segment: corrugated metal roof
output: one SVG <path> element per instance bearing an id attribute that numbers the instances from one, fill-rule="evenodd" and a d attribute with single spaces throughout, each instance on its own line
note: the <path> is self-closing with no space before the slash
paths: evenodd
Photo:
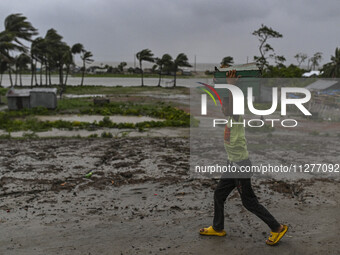
<path id="1" fill-rule="evenodd" d="M 219 68 L 219 69 L 221 72 L 233 70 L 239 71 L 243 70 L 241 71 L 250 70 L 259 70 L 258 65 L 257 67 L 256 62 L 251 62 L 253 63 L 242 64 L 238 65 L 234 65 L 227 68 Z"/>
<path id="2" fill-rule="evenodd" d="M 57 89 L 55 88 L 42 88 L 24 89 L 13 89 L 13 88 L 9 90 L 6 95 L 8 97 L 29 97 L 30 95 L 30 93 L 41 93 L 39 92 L 48 93 L 57 93 Z"/>
<path id="3" fill-rule="evenodd" d="M 314 82 L 307 86 L 306 87 L 307 89 L 312 90 L 324 90 L 332 86 L 337 83 L 339 82 L 336 80 L 320 80 L 322 79 L 318 80 Z"/>
<path id="4" fill-rule="evenodd" d="M 11 89 L 7 92 L 6 96 L 9 97 L 29 97 L 30 95 L 30 91 L 32 90 L 28 89 Z"/>
<path id="5" fill-rule="evenodd" d="M 53 93 L 57 93 L 57 88 L 34 88 L 30 90 L 32 91 L 30 92 L 38 92 Z"/>

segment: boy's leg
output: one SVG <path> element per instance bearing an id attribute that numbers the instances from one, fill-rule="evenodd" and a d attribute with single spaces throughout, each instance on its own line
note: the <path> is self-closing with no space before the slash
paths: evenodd
<path id="1" fill-rule="evenodd" d="M 251 183 L 251 179 L 249 178 L 247 179 L 240 179 L 240 185 L 239 189 L 243 204 L 246 209 L 253 213 L 265 222 L 270 228 L 273 232 L 277 232 L 281 227 L 281 226 L 277 221 L 270 213 L 266 208 L 259 203 L 257 198 L 252 188 Z"/>
<path id="2" fill-rule="evenodd" d="M 240 187 L 238 187 L 244 207 L 248 210 L 253 213 L 265 222 L 270 228 L 273 232 L 276 232 L 279 228 L 280 230 L 281 226 L 265 207 L 260 204 L 252 188 L 251 182 L 251 178 L 245 178 L 237 180 L 239 181 Z M 235 163 L 241 166 L 252 166 L 251 161 L 248 159 Z"/>
<path id="3" fill-rule="evenodd" d="M 217 231 L 222 231 L 224 228 L 224 204 L 228 196 L 235 187 L 235 180 L 233 179 L 223 178 L 223 176 L 222 176 L 215 190 L 214 195 L 214 214 L 213 225 L 213 229 Z"/>

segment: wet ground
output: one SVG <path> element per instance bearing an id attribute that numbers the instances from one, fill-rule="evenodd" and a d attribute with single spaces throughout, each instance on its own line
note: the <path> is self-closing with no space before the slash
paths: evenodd
<path id="1" fill-rule="evenodd" d="M 189 169 L 189 137 L 169 136 L 164 134 L 152 137 L 119 137 L 111 139 L 72 139 L 0 140 L 0 254 L 210 254 L 214 253 L 229 254 L 338 254 L 339 240 L 339 180 L 335 177 L 315 176 L 283 181 L 278 181 L 269 177 L 257 176 L 253 178 L 253 185 L 261 203 L 267 207 L 279 221 L 289 225 L 289 231 L 278 247 L 267 247 L 264 243 L 269 233 L 268 227 L 253 215 L 245 210 L 236 191 L 231 194 L 226 204 L 226 237 L 203 237 L 198 234 L 199 228 L 211 225 L 213 214 L 213 190 L 218 181 L 211 179 L 197 179 Z M 340 150 L 335 135 L 308 139 L 307 135 L 278 131 L 263 141 L 263 134 L 248 134 L 249 149 L 253 163 L 310 160 L 314 158 L 334 163 L 339 161 Z M 286 147 L 279 146 L 281 140 L 285 140 Z M 89 171 L 93 173 L 90 178 L 84 178 Z"/>
<path id="2" fill-rule="evenodd" d="M 320 174 L 310 173 L 275 179 L 273 175 L 255 175 L 252 181 L 255 192 L 259 199 L 280 222 L 288 224 L 290 230 L 277 247 L 266 247 L 265 241 L 269 234 L 268 226 L 244 209 L 236 190 L 229 196 L 225 209 L 226 237 L 205 237 L 198 234 L 199 228 L 211 226 L 213 214 L 213 191 L 219 180 L 200 178 L 189 170 L 190 132 L 189 128 L 161 128 L 139 132 L 135 130 L 101 129 L 91 131 L 83 130 L 52 130 L 33 134 L 44 139 L 0 139 L 0 254 L 166 254 L 339 254 L 339 242 L 340 226 L 339 207 L 340 191 L 339 174 Z M 273 133 L 247 132 L 248 147 L 253 164 L 290 164 L 321 163 L 334 164 L 339 163 L 340 148 L 339 143 L 340 123 L 299 119 L 299 126 L 293 130 L 277 127 Z M 162 99 L 176 104 L 182 109 L 189 111 L 189 103 L 186 95 L 173 96 L 165 93 L 145 97 L 140 95 L 122 96 L 116 95 L 113 100 L 139 102 Z M 83 138 L 95 134 L 100 135 L 103 131 L 112 133 L 114 138 Z M 30 132 L 12 132 L 11 137 L 21 137 Z M 92 171 L 90 179 L 84 176 Z M 1 130 L 0 135 L 8 133 Z"/>

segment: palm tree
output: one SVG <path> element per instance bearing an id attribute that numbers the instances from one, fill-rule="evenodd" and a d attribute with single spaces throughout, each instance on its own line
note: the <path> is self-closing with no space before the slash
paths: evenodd
<path id="1" fill-rule="evenodd" d="M 161 85 L 161 77 L 164 66 L 169 66 L 172 61 L 172 57 L 168 54 L 165 54 L 161 57 L 163 58 L 158 58 L 154 59 L 157 61 L 155 61 L 157 66 L 158 66 L 159 76 L 159 78 L 158 87 L 162 86 Z"/>
<path id="2" fill-rule="evenodd" d="M 176 87 L 176 75 L 179 67 L 183 66 L 184 67 L 192 67 L 188 61 L 188 60 L 187 56 L 183 53 L 180 53 L 173 62 L 172 64 L 174 75 L 174 82 L 173 87 Z"/>
<path id="3" fill-rule="evenodd" d="M 8 52 L 11 50 L 17 50 L 20 52 L 26 52 L 28 47 L 23 44 L 22 40 L 27 41 L 32 41 L 32 36 L 37 35 L 37 30 L 33 27 L 31 23 L 27 21 L 27 18 L 21 14 L 16 14 L 12 14 L 6 17 L 4 24 L 5 29 L 3 37 L 7 43 L 7 47 L 5 47 L 1 50 L 7 52 L 3 55 L 1 51 L 2 58 L 7 58 L 7 63 L 13 63 L 13 59 Z M 10 65 L 8 69 L 11 83 L 11 86 L 13 86 Z"/>
<path id="4" fill-rule="evenodd" d="M 37 66 L 37 62 L 40 62 L 40 86 L 42 86 L 42 77 L 43 65 L 46 64 L 47 60 L 47 44 L 44 38 L 40 37 L 39 37 L 32 41 L 31 48 L 31 57 L 32 61 L 34 58 L 35 62 L 35 66 Z M 35 80 L 37 86 L 38 84 L 36 74 L 36 73 L 34 70 L 35 76 Z M 33 77 L 31 80 L 31 86 L 33 83 Z M 47 69 L 47 66 L 44 67 Z"/>
<path id="5" fill-rule="evenodd" d="M 81 43 L 77 43 L 75 44 L 71 47 L 72 59 L 73 64 L 72 62 L 73 66 L 74 65 L 73 56 L 77 55 L 75 54 L 80 54 L 84 51 L 84 47 Z M 66 79 L 65 82 L 66 85 L 67 77 L 69 72 L 69 68 L 68 66 Z"/>
<path id="6" fill-rule="evenodd" d="M 32 62 L 31 61 L 30 56 L 24 53 L 21 53 L 16 59 L 16 68 L 17 66 L 16 74 L 17 76 L 17 70 L 19 73 L 20 86 L 22 86 L 22 77 L 21 75 L 23 70 L 26 69 L 28 64 Z"/>
<path id="7" fill-rule="evenodd" d="M 117 68 L 121 74 L 122 73 L 124 72 L 124 67 L 128 65 L 127 64 L 126 62 L 119 62 L 121 63 L 117 66 Z"/>
<path id="8" fill-rule="evenodd" d="M 0 58 L 0 89 L 2 86 L 2 77 L 4 72 L 6 71 L 7 67 L 7 63 Z"/>
<path id="9" fill-rule="evenodd" d="M 41 65 L 40 72 L 40 85 L 42 85 L 42 72 L 43 56 L 44 52 L 43 45 L 44 47 L 43 41 L 45 40 L 41 37 L 37 37 L 39 38 L 34 39 L 31 44 L 30 55 L 31 53 L 31 74 L 32 72 L 31 81 L 31 87 L 33 87 L 33 81 L 35 77 L 35 82 L 36 86 L 38 85 L 36 73 L 37 65 L 39 61 Z"/>
<path id="10" fill-rule="evenodd" d="M 67 81 L 70 70 L 71 65 L 74 65 L 74 61 L 73 57 L 72 48 L 70 48 L 68 47 L 65 51 L 63 56 L 63 60 L 66 67 L 66 74 L 64 83 L 65 87 L 67 85 Z"/>
<path id="11" fill-rule="evenodd" d="M 324 65 L 322 71 L 323 69 L 324 73 L 323 75 L 326 77 L 330 77 L 334 78 L 336 77 L 340 77 L 340 48 L 336 47 L 334 56 L 331 56 L 331 62 Z"/>
<path id="12" fill-rule="evenodd" d="M 234 63 L 233 57 L 229 56 L 225 57 L 224 57 L 221 62 L 221 68 L 226 68 L 230 66 Z"/>
<path id="13" fill-rule="evenodd" d="M 86 64 L 90 64 L 95 60 L 91 59 L 93 56 L 93 54 L 89 51 L 83 50 L 82 53 L 81 58 L 83 62 L 82 73 L 81 86 L 83 85 L 84 77 L 86 69 Z"/>
<path id="14" fill-rule="evenodd" d="M 47 32 L 44 39 L 46 44 L 46 55 L 45 64 L 46 68 L 45 72 L 46 78 L 46 86 L 47 84 L 47 77 L 49 77 L 49 83 L 51 86 L 51 72 L 52 68 L 57 68 L 59 72 L 59 85 L 62 86 L 63 82 L 63 75 L 62 71 L 63 65 L 63 61 L 62 63 L 64 52 L 68 46 L 62 40 L 63 37 L 57 33 L 59 32 L 52 28 L 47 31 Z"/>
<path id="15" fill-rule="evenodd" d="M 150 49 L 143 49 L 143 50 L 137 53 L 136 56 L 139 61 L 140 68 L 141 72 L 141 86 L 144 86 L 144 82 L 143 77 L 144 79 L 144 74 L 142 66 L 142 61 L 153 62 L 154 62 L 153 54 Z"/>

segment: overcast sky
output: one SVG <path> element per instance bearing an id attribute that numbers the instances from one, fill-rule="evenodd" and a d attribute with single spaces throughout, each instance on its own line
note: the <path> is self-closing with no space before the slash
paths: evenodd
<path id="1" fill-rule="evenodd" d="M 152 50 L 157 57 L 167 52 L 173 56 L 181 52 L 186 53 L 192 63 L 196 54 L 199 63 L 219 63 L 224 56 L 233 56 L 236 63 L 245 63 L 248 55 L 250 62 L 258 52 L 258 40 L 252 34 L 262 23 L 273 28 L 283 34 L 283 38 L 268 41 L 274 48 L 277 54 L 286 56 L 288 63 L 295 62 L 294 55 L 299 52 L 307 53 L 309 57 L 317 51 L 323 52 L 323 63 L 328 62 L 336 47 L 340 47 L 340 0 L 289 0 L 285 1 L 267 0 L 226 0 L 220 1 L 190 0 L 55 0 L 0 0 L 0 30 L 3 30 L 3 22 L 6 16 L 12 13 L 23 13 L 28 19 L 39 31 L 43 37 L 49 28 L 54 28 L 64 37 L 64 41 L 71 45 L 77 42 L 82 43 L 86 49 L 92 51 L 96 62 L 126 61 L 132 63 L 134 54 L 141 49 L 148 48 Z"/>

